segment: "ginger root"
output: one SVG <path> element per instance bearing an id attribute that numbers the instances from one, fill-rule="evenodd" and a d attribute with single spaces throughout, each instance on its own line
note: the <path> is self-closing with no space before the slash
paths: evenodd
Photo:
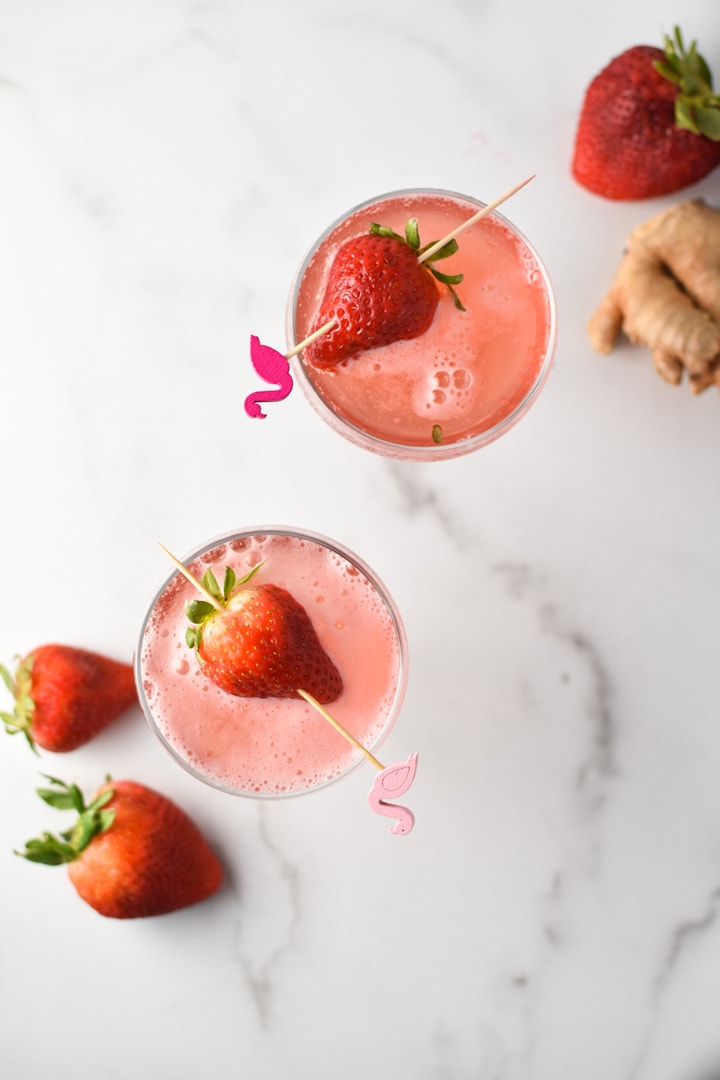
<path id="1" fill-rule="evenodd" d="M 598 353 L 610 353 L 621 330 L 633 342 L 649 348 L 656 372 L 668 383 L 678 385 L 687 371 L 690 389 L 696 394 L 712 385 L 720 386 L 720 211 L 707 206 L 701 199 L 681 203 L 662 212 L 632 231 L 611 287 L 587 325 L 591 344 Z"/>

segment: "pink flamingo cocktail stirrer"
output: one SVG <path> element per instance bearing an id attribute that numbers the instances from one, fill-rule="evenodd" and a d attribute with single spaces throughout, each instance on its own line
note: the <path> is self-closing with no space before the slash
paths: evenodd
<path id="1" fill-rule="evenodd" d="M 391 801 L 405 794 L 410 787 L 416 774 L 418 754 L 412 752 L 407 761 L 385 766 L 345 728 L 311 695 L 302 689 L 298 689 L 298 694 L 319 713 L 377 769 L 378 773 L 368 797 L 368 802 L 372 810 L 381 815 L 396 818 L 396 823 L 388 830 L 395 835 L 407 835 L 413 828 L 415 819 L 413 813 L 407 808 Z"/>
<path id="2" fill-rule="evenodd" d="M 408 758 L 406 762 L 402 762 L 385 767 L 378 774 L 368 797 L 369 806 L 378 814 L 397 818 L 396 823 L 389 829 L 392 834 L 406 835 L 412 830 L 414 823 L 414 815 L 409 809 L 390 801 L 404 795 L 412 784 L 416 773 L 418 754 L 414 752 Z"/>
<path id="3" fill-rule="evenodd" d="M 288 397 L 293 388 L 293 382 L 287 361 L 333 328 L 337 321 L 333 318 L 317 329 L 301 342 L 297 344 L 285 354 L 261 343 L 257 335 L 250 335 L 250 356 L 252 365 L 257 374 L 266 382 L 276 384 L 276 389 L 256 391 L 247 396 L 244 403 L 245 411 L 250 418 L 267 418 L 258 403 L 280 401 Z M 482 208 L 422 253 L 419 257 L 420 262 L 425 261 L 463 231 L 481 220 L 516 193 L 533 179 L 533 174 Z"/>

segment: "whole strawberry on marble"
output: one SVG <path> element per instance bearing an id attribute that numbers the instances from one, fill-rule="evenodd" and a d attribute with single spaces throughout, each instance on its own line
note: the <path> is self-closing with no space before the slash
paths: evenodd
<path id="1" fill-rule="evenodd" d="M 137 696 L 132 666 L 97 653 L 72 646 L 53 643 L 39 646 L 18 662 L 15 674 L 0 664 L 0 675 L 14 699 L 14 712 L 0 711 L 0 716 L 8 733 L 24 735 L 33 749 L 36 745 L 53 752 L 68 752 L 86 743 L 137 702 Z"/>
<path id="2" fill-rule="evenodd" d="M 206 676 L 227 693 L 242 697 L 299 697 L 297 690 L 302 688 L 324 705 L 334 701 L 342 694 L 343 685 L 341 675 L 321 644 L 306 610 L 286 589 L 270 583 L 251 584 L 259 565 L 238 581 L 232 567 L 226 567 L 222 588 L 209 568 L 200 583 L 209 599 L 195 599 L 187 603 L 185 610 L 191 624 L 186 633 L 186 642 L 195 652 Z"/>
<path id="3" fill-rule="evenodd" d="M 362 351 L 417 337 L 429 329 L 439 301 L 437 282 L 451 289 L 457 306 L 463 308 L 453 288 L 462 281 L 462 275 L 442 274 L 433 263 L 456 253 L 456 240 L 450 241 L 422 262 L 419 257 L 433 245 L 421 246 L 417 219 L 413 218 L 406 223 L 404 238 L 388 227 L 372 224 L 369 232 L 345 241 L 338 250 L 332 263 L 313 331 L 333 320 L 336 325 L 303 351 L 305 361 L 319 368 L 332 368 Z"/>
<path id="4" fill-rule="evenodd" d="M 46 777 L 52 786 L 38 789 L 38 793 L 45 802 L 59 810 L 76 810 L 77 820 L 70 829 L 58 835 L 48 832 L 27 842 L 24 850 L 15 852 L 30 861 L 46 865 L 67 865 L 69 878 L 79 896 L 98 913 L 108 918 L 127 919 L 166 914 L 200 902 L 217 892 L 223 881 L 222 866 L 199 829 L 182 809 L 165 796 L 134 781 L 124 780 L 105 782 L 87 805 L 79 788 L 52 777 Z"/>
<path id="5" fill-rule="evenodd" d="M 636 200 L 667 195 L 696 182 L 720 164 L 720 96 L 714 92 L 711 73 L 694 41 L 686 51 L 680 30 L 675 28 L 673 37 L 665 36 L 664 49 L 643 45 L 634 46 L 613 59 L 592 81 L 585 95 L 575 139 L 572 172 L 577 182 L 596 194 L 612 200 Z"/>

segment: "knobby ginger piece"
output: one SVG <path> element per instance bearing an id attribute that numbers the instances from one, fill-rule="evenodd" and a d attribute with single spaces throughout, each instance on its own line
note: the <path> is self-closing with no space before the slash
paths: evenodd
<path id="1" fill-rule="evenodd" d="M 697 393 L 712 385 L 720 386 L 720 213 L 700 199 L 681 203 L 662 212 L 632 231 L 611 287 L 587 325 L 592 348 L 599 353 L 610 353 L 621 331 L 633 342 L 649 348 L 656 372 L 667 382 L 678 385 L 687 371 L 690 388 Z"/>

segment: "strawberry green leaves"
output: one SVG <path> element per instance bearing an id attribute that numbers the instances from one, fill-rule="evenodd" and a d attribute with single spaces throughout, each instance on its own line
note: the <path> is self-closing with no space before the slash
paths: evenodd
<path id="1" fill-rule="evenodd" d="M 463 281 L 464 274 L 446 274 L 440 271 L 433 264 L 438 261 L 448 258 L 457 252 L 458 246 L 456 239 L 451 239 L 425 261 L 426 266 L 435 279 L 448 288 L 453 298 L 456 308 L 462 311 L 466 310 L 459 298 L 454 287 Z M 419 256 L 432 247 L 435 241 L 421 246 L 418 222 L 417 218 L 411 218 L 406 222 L 404 238 L 390 228 L 372 222 L 369 230 L 372 235 L 390 237 L 404 240 L 413 251 Z"/>
<path id="2" fill-rule="evenodd" d="M 104 788 L 87 806 L 79 788 L 74 784 L 69 785 L 59 779 L 45 775 L 52 787 L 37 788 L 37 794 L 49 805 L 60 810 L 74 810 L 78 815 L 76 822 L 70 829 L 57 835 L 45 831 L 40 837 L 26 841 L 25 850 L 14 852 L 29 861 L 49 865 L 62 865 L 76 860 L 95 836 L 109 829 L 115 818 L 115 810 L 106 808 L 114 793 L 113 788 Z"/>
<path id="3" fill-rule="evenodd" d="M 35 705 L 31 695 L 32 681 L 32 671 L 34 658 L 30 656 L 23 661 L 19 662 L 14 677 L 5 666 L 0 664 L 0 677 L 13 697 L 15 705 L 13 712 L 0 711 L 0 717 L 8 734 L 23 734 L 32 750 L 37 753 L 35 743 L 30 733 L 30 728 Z"/>
<path id="4" fill-rule="evenodd" d="M 185 604 L 185 612 L 190 622 L 196 625 L 186 628 L 186 643 L 191 648 L 196 648 L 200 640 L 200 631 L 203 624 L 219 610 L 225 607 L 233 592 L 251 580 L 263 564 L 260 563 L 238 580 L 234 570 L 230 566 L 226 566 L 221 588 L 212 570 L 208 568 L 201 581 L 204 590 L 217 601 L 215 605 L 204 599 L 194 599 Z"/>
<path id="5" fill-rule="evenodd" d="M 132 665 L 76 646 L 52 643 L 36 646 L 24 659 L 19 659 L 14 676 L 0 664 L 0 677 L 14 699 L 14 710 L 0 712 L 0 719 L 9 734 L 22 733 L 33 751 L 37 752 L 37 747 L 54 752 L 68 752 L 86 743 L 137 702 L 137 692 Z"/>
<path id="6" fill-rule="evenodd" d="M 720 96 L 713 91 L 712 76 L 707 63 L 697 50 L 697 44 L 694 40 L 686 51 L 679 27 L 675 27 L 673 37 L 665 35 L 664 42 L 665 59 L 654 63 L 655 70 L 678 87 L 680 91 L 675 101 L 675 120 L 678 127 L 706 137 L 713 141 L 720 141 Z"/>

